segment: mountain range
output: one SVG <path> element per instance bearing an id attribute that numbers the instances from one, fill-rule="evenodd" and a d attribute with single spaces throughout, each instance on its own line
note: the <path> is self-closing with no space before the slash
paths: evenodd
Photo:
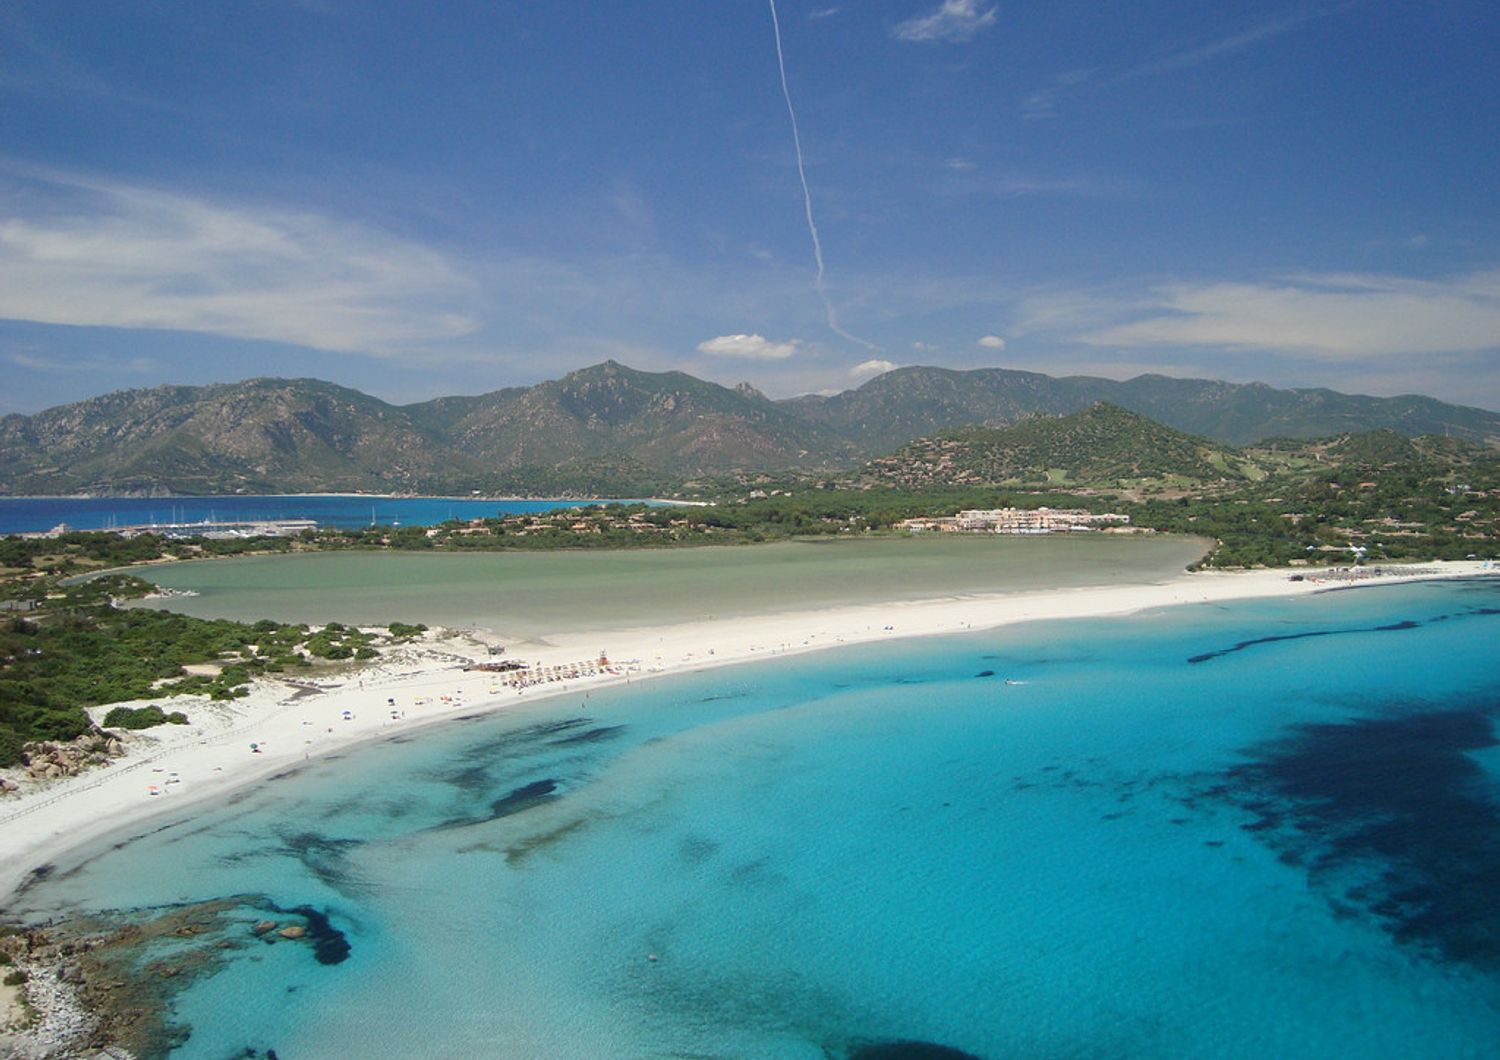
<path id="1" fill-rule="evenodd" d="M 773 401 L 745 383 L 731 389 L 680 372 L 648 373 L 610 361 L 544 383 L 400 406 L 331 383 L 307 379 L 259 379 L 198 387 L 170 386 L 118 392 L 37 413 L 0 418 L 0 494 L 294 492 L 353 490 L 607 495 L 640 494 L 694 476 L 749 470 L 850 468 L 928 436 L 961 429 L 1009 427 L 1035 417 L 1065 417 L 1103 402 L 1192 435 L 1235 447 L 1269 438 L 1304 439 L 1384 429 L 1403 436 L 1436 435 L 1500 446 L 1500 414 L 1417 396 L 1385 398 L 1145 375 L 1123 382 L 991 368 L 963 371 L 929 367 L 898 368 L 844 393 Z"/>

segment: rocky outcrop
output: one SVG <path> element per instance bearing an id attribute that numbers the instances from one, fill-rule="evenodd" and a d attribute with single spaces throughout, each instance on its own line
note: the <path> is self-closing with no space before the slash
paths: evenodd
<path id="1" fill-rule="evenodd" d="M 0 951 L 6 955 L 6 971 L 20 971 L 25 977 L 21 989 L 30 1018 L 24 1025 L 10 1028 L 0 1035 L 0 1055 L 37 1060 L 59 1060 L 64 1057 L 98 1056 L 86 1047 L 99 1022 L 80 1000 L 78 985 L 82 976 L 79 963 L 71 958 L 77 950 L 49 945 L 44 936 L 16 932 L 0 939 Z"/>
<path id="2" fill-rule="evenodd" d="M 108 764 L 111 760 L 127 754 L 122 740 L 103 732 L 93 731 L 81 735 L 72 741 L 64 742 L 43 741 L 27 743 L 23 747 L 26 774 L 33 779 L 42 780 L 73 776 L 95 766 Z"/>
<path id="3" fill-rule="evenodd" d="M 82 915 L 36 927 L 0 924 L 0 964 L 25 976 L 24 990 L 30 1017 L 24 1026 L 0 1030 L 0 1058 L 27 1060 L 121 1060 L 166 1055 L 189 1038 L 191 1027 L 174 1021 L 174 999 L 195 982 L 218 972 L 233 955 L 255 939 L 264 944 L 296 945 L 321 964 L 339 963 L 349 955 L 349 943 L 324 912 L 307 905 L 284 910 L 260 895 L 243 895 L 130 914 Z"/>

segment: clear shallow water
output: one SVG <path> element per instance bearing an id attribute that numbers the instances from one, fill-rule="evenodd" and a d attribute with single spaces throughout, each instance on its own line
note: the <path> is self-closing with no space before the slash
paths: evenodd
<path id="1" fill-rule="evenodd" d="M 239 521 L 313 519 L 321 526 L 340 527 L 399 524 L 425 526 L 453 519 L 468 519 L 544 511 L 556 508 L 584 506 L 598 501 L 554 500 L 501 501 L 446 498 L 325 495 L 222 495 L 203 497 L 0 498 L 0 534 L 48 531 L 62 522 L 77 530 L 95 530 L 126 526 L 213 521 Z"/>
<path id="2" fill-rule="evenodd" d="M 174 1057 L 226 1058 L 248 1047 L 299 1057 L 844 1057 L 861 1042 L 916 1038 L 992 1057 L 1481 1057 L 1500 1039 L 1500 764 L 1492 728 L 1500 702 L 1500 581 L 1335 592 L 1296 600 L 1162 610 L 1125 619 L 1049 624 L 801 656 L 556 700 L 355 751 L 121 846 L 81 852 L 18 902 L 29 912 L 157 906 L 251 893 L 233 937 L 244 939 L 266 903 L 322 909 L 352 948 L 343 962 L 320 965 L 307 945 L 252 945 L 178 996 L 174 1015 L 193 1029 Z"/>
<path id="3" fill-rule="evenodd" d="M 383 623 L 393 619 L 447 626 L 479 626 L 515 637 L 541 637 L 558 629 L 600 630 L 886 601 L 925 599 L 970 593 L 1157 582 L 1176 576 L 1205 552 L 1201 540 L 1165 535 L 1127 538 L 1099 535 L 1010 538 L 987 535 L 946 535 L 921 538 L 878 538 L 681 549 L 491 553 L 482 554 L 336 553 L 241 558 L 152 567 L 148 576 L 162 586 L 197 592 L 199 596 L 171 599 L 169 609 L 207 618 L 314 622 Z"/>

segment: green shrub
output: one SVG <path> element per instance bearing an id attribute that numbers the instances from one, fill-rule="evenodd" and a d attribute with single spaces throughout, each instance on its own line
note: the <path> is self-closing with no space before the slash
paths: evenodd
<path id="1" fill-rule="evenodd" d="M 311 637 L 306 643 L 306 648 L 309 653 L 318 657 L 334 660 L 351 658 L 353 654 L 353 649 L 323 633 L 319 633 Z"/>
<path id="2" fill-rule="evenodd" d="M 11 986 L 18 986 L 24 984 L 28 978 L 25 972 L 18 969 L 11 972 L 6 975 L 3 980 L 4 985 Z"/>
<path id="3" fill-rule="evenodd" d="M 218 677 L 218 682 L 227 686 L 233 686 L 248 683 L 251 678 L 248 668 L 241 664 L 225 666 Z"/>
<path id="4" fill-rule="evenodd" d="M 188 724 L 189 720 L 185 713 L 179 711 L 175 711 L 168 714 L 166 718 L 167 723 L 172 724 L 181 725 Z"/>
<path id="5" fill-rule="evenodd" d="M 160 707 L 153 705 L 142 708 L 116 707 L 111 709 L 104 718 L 103 725 L 108 728 L 121 728 L 129 730 L 141 730 L 166 723 L 168 719 Z"/>
<path id="6" fill-rule="evenodd" d="M 0 767 L 20 764 L 22 760 L 22 746 L 24 741 L 21 736 L 8 726 L 0 726 Z"/>

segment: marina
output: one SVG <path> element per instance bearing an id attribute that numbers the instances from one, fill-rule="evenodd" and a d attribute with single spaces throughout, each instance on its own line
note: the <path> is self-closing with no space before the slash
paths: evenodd
<path id="1" fill-rule="evenodd" d="M 378 525 L 432 526 L 441 522 L 548 511 L 559 508 L 587 506 L 605 501 L 579 498 L 537 499 L 453 497 L 378 496 L 369 494 L 221 495 L 198 497 L 0 497 L 0 534 L 45 534 L 63 526 L 75 530 L 157 531 L 167 526 L 188 530 L 206 521 L 228 531 L 256 524 L 297 525 L 308 521 L 322 527 L 358 527 Z"/>
<path id="2" fill-rule="evenodd" d="M 108 531 L 127 537 L 148 534 L 171 538 L 185 538 L 200 537 L 212 540 L 261 537 L 288 537 L 317 528 L 318 523 L 311 519 L 265 520 L 218 520 L 206 518 L 200 521 L 153 523 L 108 526 Z M 20 537 L 55 538 L 71 532 L 75 529 L 67 524 L 59 524 L 46 532 L 20 533 Z"/>

